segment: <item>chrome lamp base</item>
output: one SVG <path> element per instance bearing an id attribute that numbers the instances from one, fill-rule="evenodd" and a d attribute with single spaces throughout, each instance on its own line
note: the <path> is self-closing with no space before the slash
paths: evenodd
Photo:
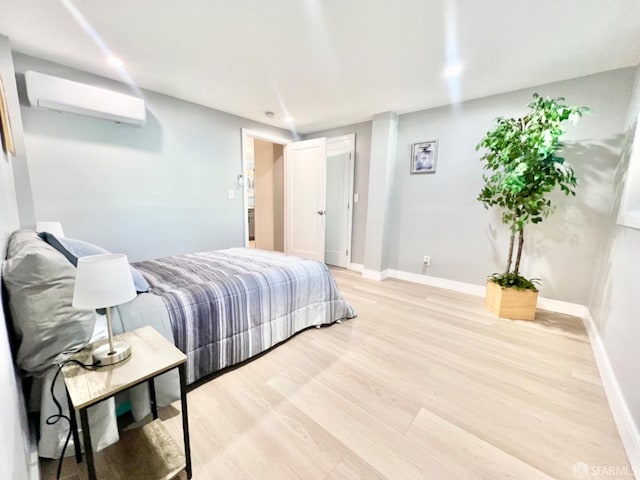
<path id="1" fill-rule="evenodd" d="M 111 365 L 122 361 L 128 358 L 131 354 L 131 347 L 126 341 L 113 341 L 113 344 L 107 343 L 96 348 L 93 352 L 93 359 L 94 363 L 98 362 L 102 365 Z"/>

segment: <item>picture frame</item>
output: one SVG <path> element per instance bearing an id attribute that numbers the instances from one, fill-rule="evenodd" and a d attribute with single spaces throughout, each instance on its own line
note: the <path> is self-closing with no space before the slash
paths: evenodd
<path id="1" fill-rule="evenodd" d="M 4 151 L 13 155 L 15 155 L 15 146 L 13 140 L 7 106 L 2 78 L 0 76 L 0 133 L 2 146 Z"/>
<path id="2" fill-rule="evenodd" d="M 418 143 L 414 143 L 411 150 L 410 169 L 410 174 L 434 174 L 436 171 L 437 162 L 438 140 L 427 141 Z"/>

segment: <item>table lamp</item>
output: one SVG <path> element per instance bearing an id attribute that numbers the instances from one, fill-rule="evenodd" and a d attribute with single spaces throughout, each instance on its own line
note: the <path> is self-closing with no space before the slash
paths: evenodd
<path id="1" fill-rule="evenodd" d="M 131 355 L 131 347 L 126 341 L 114 341 L 112 329 L 111 307 L 126 303 L 136 297 L 136 291 L 127 257 L 123 254 L 102 254 L 83 257 L 78 259 L 76 275 L 72 305 L 77 308 L 90 309 L 106 308 L 108 336 L 108 344 L 97 347 L 93 352 L 93 360 L 103 365 L 109 365 L 123 361 Z"/>
<path id="2" fill-rule="evenodd" d="M 59 238 L 64 238 L 64 234 L 63 229 L 61 222 L 55 221 L 41 221 L 36 223 L 36 232 L 46 232 L 50 233 Z"/>

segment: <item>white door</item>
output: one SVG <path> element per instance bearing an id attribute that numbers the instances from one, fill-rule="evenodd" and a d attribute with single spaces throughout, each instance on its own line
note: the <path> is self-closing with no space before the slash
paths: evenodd
<path id="1" fill-rule="evenodd" d="M 285 249 L 286 253 L 324 262 L 325 252 L 326 169 L 326 138 L 289 143 L 285 147 L 284 155 L 285 163 Z"/>
<path id="2" fill-rule="evenodd" d="M 346 268 L 350 262 L 352 208 L 355 146 L 355 133 L 338 137 L 327 138 L 327 174 L 326 226 L 325 263 Z"/>

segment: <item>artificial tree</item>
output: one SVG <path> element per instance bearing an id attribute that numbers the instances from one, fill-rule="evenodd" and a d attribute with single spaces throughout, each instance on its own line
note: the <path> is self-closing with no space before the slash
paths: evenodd
<path id="1" fill-rule="evenodd" d="M 475 150 L 486 149 L 483 156 L 485 185 L 477 198 L 487 208 L 498 206 L 502 211 L 501 221 L 511 229 L 510 241 L 505 272 L 491 275 L 490 280 L 504 288 L 527 289 L 537 291 L 536 279 L 528 279 L 520 275 L 520 266 L 524 243 L 524 230 L 527 225 L 539 223 L 553 211 L 553 204 L 548 194 L 558 187 L 567 195 L 575 195 L 577 181 L 573 170 L 558 153 L 562 150 L 561 136 L 565 133 L 562 125 L 566 120 L 574 124 L 590 109 L 583 107 L 565 105 L 565 98 L 545 98 L 535 93 L 527 114 L 520 118 L 498 118 L 496 125 L 479 143 Z M 513 258 L 516 236 L 518 240 L 514 266 Z"/>

